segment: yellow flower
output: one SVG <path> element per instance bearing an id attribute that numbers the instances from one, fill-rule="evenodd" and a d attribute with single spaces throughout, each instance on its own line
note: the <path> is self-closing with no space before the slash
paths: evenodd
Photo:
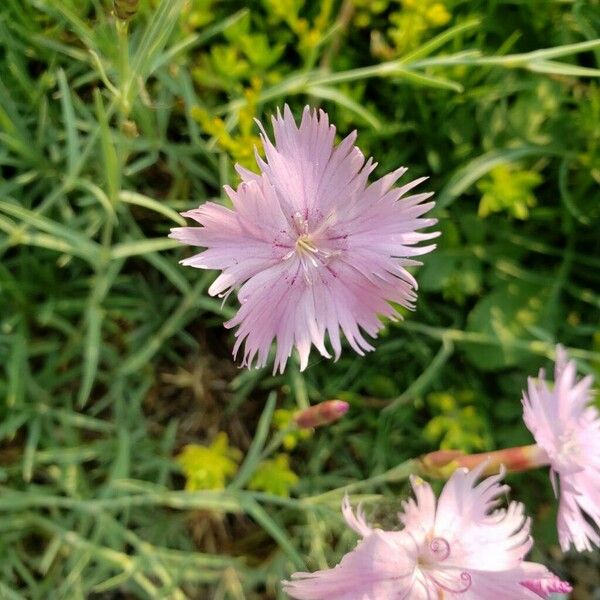
<path id="1" fill-rule="evenodd" d="M 277 431 L 284 432 L 282 443 L 285 449 L 289 451 L 294 449 L 300 441 L 310 438 L 312 434 L 312 430 L 298 428 L 294 421 L 294 417 L 297 411 L 295 411 L 284 409 L 279 409 L 275 411 L 273 419 L 273 426 Z"/>
<path id="2" fill-rule="evenodd" d="M 488 177 L 478 182 L 477 187 L 483 194 L 480 201 L 478 215 L 484 218 L 493 213 L 504 211 L 521 220 L 528 218 L 529 208 L 535 206 L 536 198 L 532 191 L 536 187 L 542 182 L 542 177 L 538 172 L 529 170 L 522 170 L 512 164 L 500 164 L 491 170 Z"/>
<path id="3" fill-rule="evenodd" d="M 286 454 L 280 454 L 275 458 L 261 462 L 248 485 L 249 489 L 258 491 L 262 491 L 276 495 L 286 497 L 290 495 L 290 489 L 298 482 L 299 478 L 289 467 L 289 456 Z"/>
<path id="4" fill-rule="evenodd" d="M 193 491 L 211 489 L 223 489 L 227 479 L 236 473 L 242 454 L 239 449 L 229 446 L 227 433 L 219 432 L 210 446 L 205 446 L 193 444 L 186 445 L 181 452 L 177 455 L 176 460 L 186 477 L 186 491 Z"/>
<path id="5" fill-rule="evenodd" d="M 441 3 L 437 3 L 432 6 L 426 11 L 426 17 L 430 25 L 434 27 L 439 27 L 444 25 L 448 23 L 451 19 L 451 15 L 445 6 Z"/>

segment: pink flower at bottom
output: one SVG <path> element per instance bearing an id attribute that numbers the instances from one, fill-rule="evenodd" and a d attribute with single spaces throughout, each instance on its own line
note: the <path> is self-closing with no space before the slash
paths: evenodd
<path id="1" fill-rule="evenodd" d="M 344 556 L 336 567 L 312 573 L 294 573 L 290 581 L 283 581 L 284 590 L 296 600 L 438 600 L 442 598 L 462 600 L 539 600 L 539 594 L 532 589 L 533 582 L 553 578 L 552 574 L 542 565 L 523 561 L 531 546 L 530 521 L 525 517 L 522 503 L 511 502 L 506 509 L 497 508 L 500 498 L 509 488 L 500 484 L 503 473 L 477 482 L 485 465 L 474 470 L 459 469 L 452 474 L 437 501 L 430 485 L 415 476 L 411 480 L 416 498 L 405 501 L 399 519 L 404 527 L 398 531 L 386 531 L 371 528 L 366 522 L 362 513 L 353 514 L 346 497 L 342 510 L 348 525 L 363 537 L 355 549 Z"/>
<path id="2" fill-rule="evenodd" d="M 324 111 L 305 109 L 298 127 L 288 106 L 273 119 L 274 145 L 260 124 L 266 161 L 257 156 L 260 175 L 238 166 L 243 181 L 236 190 L 226 187 L 233 209 L 210 201 L 184 214 L 201 226 L 174 228 L 170 237 L 205 250 L 181 262 L 188 266 L 222 271 L 209 290 L 210 295 L 226 295 L 236 289 L 241 306 L 225 327 L 236 328 L 235 356 L 243 344 L 243 366 L 266 366 L 273 340 L 277 345 L 273 370 L 282 372 L 294 347 L 298 350 L 301 371 L 307 366 L 312 345 L 326 358 L 332 356 L 325 343 L 327 337 L 336 360 L 341 354 L 341 332 L 358 355 L 373 349 L 363 333 L 375 338 L 384 325 L 380 317 L 395 319 L 400 316 L 393 303 L 412 310 L 415 304 L 417 283 L 406 267 L 421 264 L 412 257 L 430 252 L 435 246 L 418 244 L 437 236 L 437 232 L 417 232 L 436 223 L 435 219 L 422 217 L 434 206 L 429 193 L 406 194 L 426 178 L 422 178 L 395 188 L 394 184 L 407 170 L 402 167 L 369 184 L 369 176 L 377 165 L 355 146 L 356 131 L 335 145 L 335 128 Z"/>
<path id="3" fill-rule="evenodd" d="M 551 477 L 555 493 L 559 494 L 558 529 L 560 545 L 565 552 L 572 544 L 577 551 L 592 550 L 593 545 L 600 546 L 600 536 L 598 530 L 600 526 L 600 413 L 592 404 L 591 387 L 594 379 L 589 375 L 577 382 L 575 362 L 568 360 L 565 350 L 558 345 L 553 388 L 546 382 L 542 370 L 538 379 L 528 378 L 528 389 L 523 398 L 524 422 L 533 435 L 537 444 L 547 455 L 551 470 Z"/>

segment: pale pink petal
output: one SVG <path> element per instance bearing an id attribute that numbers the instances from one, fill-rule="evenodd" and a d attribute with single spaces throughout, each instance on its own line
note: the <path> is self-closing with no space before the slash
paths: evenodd
<path id="1" fill-rule="evenodd" d="M 408 597 L 402 595 L 410 590 L 414 564 L 413 560 L 404 550 L 397 533 L 374 530 L 373 533 L 360 542 L 356 549 L 346 555 L 335 568 L 309 573 L 295 573 L 290 581 L 282 581 L 284 590 L 293 598 L 300 600 L 386 600 Z"/>
<path id="2" fill-rule="evenodd" d="M 374 532 L 373 530 L 366 522 L 365 517 L 361 507 L 359 506 L 355 514 L 352 510 L 348 495 L 345 495 L 342 504 L 342 513 L 349 527 L 364 538 Z"/>
<path id="3" fill-rule="evenodd" d="M 522 579 L 524 575 L 524 571 L 522 567 L 518 567 L 510 570 L 496 572 L 471 570 L 470 573 L 472 577 L 472 585 L 464 594 L 451 597 L 462 600 L 539 600 L 538 595 L 532 590 L 522 585 Z M 546 574 L 549 572 L 542 568 L 541 574 Z"/>
<path id="4" fill-rule="evenodd" d="M 574 474 L 566 474 L 560 478 L 559 511 L 558 509 L 557 526 L 560 544 L 563 551 L 568 551 L 572 544 L 577 551 L 592 551 L 594 545 L 600 548 L 600 536 L 597 529 L 600 523 L 600 474 L 596 473 L 593 478 L 586 478 L 587 472 Z"/>
<path id="5" fill-rule="evenodd" d="M 522 585 L 533 592 L 538 596 L 545 599 L 550 598 L 550 595 L 554 593 L 567 594 L 572 591 L 572 586 L 568 583 L 562 580 L 556 576 L 551 574 L 549 576 L 537 579 L 529 579 L 522 582 Z"/>
<path id="6" fill-rule="evenodd" d="M 435 522 L 436 510 L 436 498 L 430 485 L 419 477 L 411 475 L 410 480 L 414 493 L 416 499 L 410 498 L 402 502 L 402 512 L 399 513 L 399 518 L 404 527 L 412 531 L 420 529 L 426 534 L 433 530 Z"/>

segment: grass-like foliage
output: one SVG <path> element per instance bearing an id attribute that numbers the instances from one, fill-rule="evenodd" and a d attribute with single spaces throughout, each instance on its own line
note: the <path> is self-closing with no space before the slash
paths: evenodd
<path id="1" fill-rule="evenodd" d="M 521 420 L 520 396 L 527 377 L 553 357 L 555 341 L 563 342 L 583 373 L 600 373 L 600 2 L 596 0 L 321 0 L 228 0 L 117 0 L 119 19 L 110 0 L 2 0 L 0 12 L 0 599 L 166 598 L 221 599 L 284 598 L 278 582 L 295 570 L 331 567 L 356 540 L 342 525 L 338 507 L 345 488 L 364 501 L 370 518 L 389 527 L 406 489 L 407 460 L 438 448 L 479 451 L 532 442 Z M 359 147 L 379 161 L 378 174 L 406 165 L 412 178 L 429 174 L 443 237 L 416 274 L 420 284 L 417 311 L 388 326 L 366 359 L 346 351 L 336 364 L 316 357 L 302 374 L 294 361 L 280 377 L 270 370 L 238 371 L 230 356 L 232 336 L 221 323 L 237 309 L 233 296 L 224 306 L 206 292 L 216 273 L 182 268 L 177 262 L 190 252 L 166 237 L 170 228 L 185 223 L 179 213 L 210 199 L 224 200 L 221 185 L 238 183 L 234 162 L 254 168 L 253 147 L 260 144 L 253 117 L 264 119 L 287 101 L 297 116 L 305 104 L 326 107 L 341 136 L 357 127 Z M 509 479 L 516 497 L 527 502 L 536 522 L 536 553 L 547 560 L 556 541 L 552 493 L 543 472 Z M 331 398 L 348 401 L 351 409 L 338 423 L 312 432 L 294 426 L 294 410 Z"/>

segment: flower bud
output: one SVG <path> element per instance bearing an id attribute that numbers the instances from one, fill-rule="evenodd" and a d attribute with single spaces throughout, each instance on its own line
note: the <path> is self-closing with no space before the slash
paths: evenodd
<path id="1" fill-rule="evenodd" d="M 332 423 L 338 420 L 348 411 L 349 405 L 347 402 L 336 400 L 328 400 L 298 412 L 294 415 L 294 421 L 299 428 L 312 428 Z"/>
<path id="2" fill-rule="evenodd" d="M 134 16 L 137 11 L 138 7 L 139 0 L 114 0 L 114 10 L 117 17 L 122 20 L 128 20 Z"/>
<path id="3" fill-rule="evenodd" d="M 470 470 L 475 468 L 483 462 L 487 462 L 483 474 L 489 475 L 497 473 L 502 466 L 509 472 L 518 472 L 540 467 L 548 464 L 548 457 L 543 450 L 534 444 L 529 446 L 514 447 L 491 452 L 474 454 L 467 454 L 457 450 L 439 450 L 426 454 L 419 459 L 421 473 L 431 477 L 446 479 L 458 468 L 464 467 Z"/>

